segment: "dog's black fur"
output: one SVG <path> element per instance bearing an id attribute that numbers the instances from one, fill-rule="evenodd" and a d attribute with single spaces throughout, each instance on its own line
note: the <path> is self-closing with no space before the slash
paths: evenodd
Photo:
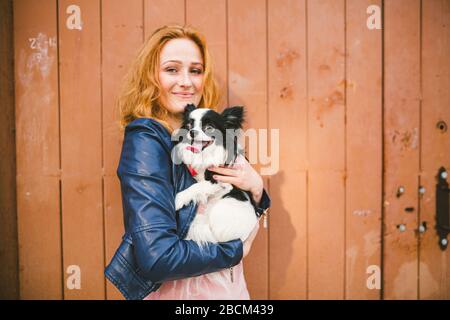
<path id="1" fill-rule="evenodd" d="M 201 118 L 202 132 L 211 137 L 214 137 L 214 132 L 208 133 L 205 127 L 209 125 L 220 132 L 222 139 L 218 144 L 222 144 L 223 148 L 227 150 L 228 156 L 225 162 L 226 166 L 232 165 L 236 160 L 237 156 L 240 154 L 244 156 L 248 160 L 245 156 L 242 150 L 238 149 L 237 135 L 233 133 L 233 131 L 242 129 L 245 116 L 244 107 L 240 106 L 234 106 L 225 109 L 221 114 L 209 108 Z M 197 109 L 195 105 L 189 103 L 185 108 L 182 125 L 183 132 L 189 135 L 194 121 L 190 118 L 190 113 Z M 223 197 L 231 197 L 241 201 L 250 201 L 255 206 L 251 193 L 240 189 L 233 186 L 233 189 Z M 213 183 L 217 183 L 217 180 L 212 177 L 219 174 L 206 169 L 204 173 L 204 179 Z M 184 139 L 188 139 L 187 136 L 180 135 L 174 139 L 180 142 Z M 231 141 L 233 139 L 232 145 L 227 144 L 227 141 Z"/>

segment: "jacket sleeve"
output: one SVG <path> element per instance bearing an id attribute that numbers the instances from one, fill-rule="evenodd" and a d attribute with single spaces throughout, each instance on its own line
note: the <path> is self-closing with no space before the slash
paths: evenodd
<path id="1" fill-rule="evenodd" d="M 271 204 L 271 200 L 268 194 L 264 188 L 263 191 L 259 204 L 255 203 L 252 197 L 251 193 L 249 193 L 249 196 L 251 200 L 251 202 L 255 210 L 257 216 L 259 217 L 263 214 L 270 208 Z"/>
<path id="2" fill-rule="evenodd" d="M 143 277 L 155 283 L 195 276 L 216 271 L 236 265 L 242 259 L 243 251 L 243 244 L 239 239 L 223 243 L 211 244 L 201 247 L 194 241 L 180 239 L 176 232 L 177 227 L 174 202 L 175 189 L 172 183 L 170 155 L 163 145 L 156 132 L 142 127 L 126 132 L 118 172 L 120 178 L 126 231 L 131 234 L 137 264 Z"/>

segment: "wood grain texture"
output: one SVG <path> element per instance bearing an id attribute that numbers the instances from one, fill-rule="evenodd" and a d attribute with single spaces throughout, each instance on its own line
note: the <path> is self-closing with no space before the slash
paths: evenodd
<path id="1" fill-rule="evenodd" d="M 165 25 L 174 24 L 185 25 L 185 0 L 144 0 L 144 38 L 147 39 L 156 29 L 161 27 Z"/>
<path id="2" fill-rule="evenodd" d="M 422 49 L 422 103 L 420 116 L 421 120 L 420 185 L 425 187 L 425 193 L 420 199 L 420 223 L 426 223 L 426 231 L 420 235 L 419 254 L 419 299 L 450 299 L 450 250 L 441 251 L 438 245 L 439 239 L 435 228 L 436 224 L 436 175 L 441 166 L 445 167 L 448 172 L 450 168 L 450 131 L 439 128 L 438 123 L 442 121 L 450 125 L 450 70 L 450 1 L 445 0 L 422 1 L 422 39 L 421 43 Z"/>
<path id="3" fill-rule="evenodd" d="M 367 280 L 372 273 L 367 269 L 376 266 L 380 271 L 381 265 L 381 257 L 382 171 L 382 29 L 369 29 L 366 22 L 368 17 L 367 8 L 371 5 L 376 5 L 381 9 L 381 1 L 347 0 L 346 8 L 346 79 L 342 84 L 346 90 L 346 192 L 345 199 L 346 205 L 345 238 L 345 299 L 381 299 L 381 288 L 368 289 Z"/>
<path id="4" fill-rule="evenodd" d="M 103 186 L 102 149 L 103 145 L 102 134 L 101 67 L 101 24 L 100 1 L 84 0 L 80 1 L 59 1 L 60 110 L 61 118 L 61 165 L 62 207 L 63 263 L 65 275 L 64 292 L 64 299 L 105 299 L 105 279 L 102 271 L 105 265 L 104 249 Z M 69 5 L 78 5 L 81 16 L 81 29 L 69 29 L 66 23 L 72 13 L 67 13 Z M 81 288 L 71 289 L 67 284 L 72 273 L 68 271 L 70 266 L 79 267 Z"/>
<path id="5" fill-rule="evenodd" d="M 14 105 L 14 68 L 13 9 L 12 0 L 0 1 L 0 97 L 1 105 L 0 122 L 2 125 L 0 128 L 0 178 L 0 213 L 0 241 L 3 245 L 0 248 L 0 262 L 2 265 L 2 271 L 0 274 L 0 299 L 19 299 L 19 293 L 18 246 L 17 223 L 16 186 L 16 158 Z"/>
<path id="6" fill-rule="evenodd" d="M 307 68 L 306 25 L 306 1 L 278 1 L 274 0 L 268 2 L 268 114 L 269 130 L 279 130 L 279 141 L 271 141 L 270 145 L 279 144 L 279 152 L 275 153 L 273 147 L 271 154 L 273 158 L 272 164 L 278 164 L 279 168 L 277 173 L 270 177 L 272 205 L 270 216 L 269 233 L 269 299 L 306 299 L 307 295 L 307 154 Z"/>
<path id="7" fill-rule="evenodd" d="M 345 89 L 341 84 L 345 77 L 345 10 L 344 1 L 319 0 L 321 1 L 309 1 L 307 6 L 308 26 L 308 153 L 309 170 L 308 175 L 308 218 L 308 299 L 344 299 L 345 247 L 345 179 L 346 175 L 345 152 Z"/>
<path id="8" fill-rule="evenodd" d="M 102 125 L 104 146 L 103 151 L 103 162 L 104 174 L 103 178 L 104 196 L 105 259 L 107 265 L 110 261 L 122 239 L 124 232 L 120 182 L 116 174 L 123 140 L 123 131 L 119 129 L 120 117 L 117 100 L 125 75 L 143 42 L 144 33 L 143 4 L 142 0 L 127 1 L 127 10 L 123 10 L 123 0 L 111 0 L 102 2 L 102 41 L 101 45 L 102 53 Z M 122 294 L 107 280 L 106 285 L 107 299 L 123 299 Z"/>
<path id="9" fill-rule="evenodd" d="M 265 0 L 135 0 L 129 1 L 107 0 L 18 0 L 14 2 L 14 48 L 17 214 L 20 297 L 26 299 L 124 299 L 115 287 L 104 278 L 103 272 L 120 242 L 124 231 L 120 186 L 116 173 L 123 136 L 118 126 L 117 96 L 125 74 L 142 44 L 158 28 L 167 24 L 191 25 L 205 35 L 222 95 L 221 109 L 230 105 L 244 105 L 247 110 L 245 129 L 252 129 L 260 144 L 249 150 L 251 132 L 247 132 L 247 154 L 258 172 L 272 164 L 276 170 L 263 178 L 272 200 L 267 230 L 261 227 L 250 254 L 244 261 L 248 288 L 253 299 L 450 299 L 450 256 L 438 248 L 435 226 L 435 175 L 440 165 L 450 170 L 449 132 L 435 126 L 441 120 L 450 126 L 450 30 L 450 0 Z M 369 5 L 378 5 L 384 15 L 382 29 L 371 30 L 367 26 Z M 369 266 L 381 266 L 383 282 L 381 290 L 367 288 Z M 80 6 L 82 30 L 68 30 L 66 23 L 71 14 L 66 11 L 69 5 Z M 69 290 L 67 285 L 69 265 L 81 267 L 81 290 Z M 270 137 L 271 130 L 278 130 L 279 141 Z M 428 229 L 420 234 L 417 229 L 423 221 Z M 4 281 L 16 282 L 12 271 Z M 406 193 L 396 196 L 399 186 L 404 187 Z M 425 186 L 425 193 L 419 197 L 418 186 Z M 14 256 L 13 242 L 8 254 Z M 13 232 L 1 235 L 11 239 Z M 3 132 L 10 138 L 10 127 Z"/>
<path id="10" fill-rule="evenodd" d="M 209 0 L 191 0 L 186 3 L 186 24 L 195 28 L 204 36 L 211 55 L 211 60 L 215 77 L 220 87 L 221 99 L 219 110 L 223 110 L 228 104 L 228 85 L 227 81 L 228 77 L 227 66 L 228 59 L 227 54 L 227 17 L 226 12 L 227 0 L 221 0 L 211 1 Z M 208 15 L 203 13 L 208 11 Z"/>
<path id="11" fill-rule="evenodd" d="M 418 190 L 420 125 L 420 1 L 385 1 L 385 11 L 384 76 L 385 80 L 384 91 L 384 238 L 384 299 L 417 299 L 418 289 L 418 260 L 417 252 L 418 240 L 416 236 L 416 230 L 418 226 Z M 397 192 L 400 187 L 404 187 L 405 192 L 397 197 Z M 398 227 L 403 224 L 407 228 L 403 232 Z M 415 208 L 411 213 L 404 210 L 409 207 Z"/>
<path id="12" fill-rule="evenodd" d="M 62 292 L 61 237 L 60 194 L 60 176 L 58 100 L 58 66 L 57 37 L 57 11 L 56 0 L 47 0 L 38 2 L 29 0 L 13 1 L 14 9 L 15 86 L 16 148 L 17 152 L 16 161 L 17 204 L 19 259 L 20 299 L 60 299 L 64 296 Z"/>
<path id="13" fill-rule="evenodd" d="M 254 0 L 244 2 L 235 0 L 229 0 L 228 5 L 228 89 L 229 105 L 244 105 L 247 113 L 247 121 L 243 130 L 251 129 L 255 130 L 267 128 L 267 51 L 266 17 L 267 11 L 265 2 Z M 252 246 L 252 250 L 244 261 L 247 283 L 252 299 L 267 299 L 269 290 L 268 275 L 268 238 L 267 229 L 261 228 Z M 261 168 L 261 163 L 252 163 L 257 170 Z M 251 163 L 253 158 L 249 157 Z"/>

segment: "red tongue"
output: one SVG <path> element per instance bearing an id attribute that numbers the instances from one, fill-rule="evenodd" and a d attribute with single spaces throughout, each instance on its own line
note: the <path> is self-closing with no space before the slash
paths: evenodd
<path id="1" fill-rule="evenodd" d="M 200 151 L 195 147 L 191 145 L 190 145 L 185 148 L 188 150 L 189 150 L 194 153 L 199 153 Z"/>
<path id="2" fill-rule="evenodd" d="M 188 168 L 189 171 L 192 176 L 198 175 L 197 174 L 196 170 L 189 165 Z"/>

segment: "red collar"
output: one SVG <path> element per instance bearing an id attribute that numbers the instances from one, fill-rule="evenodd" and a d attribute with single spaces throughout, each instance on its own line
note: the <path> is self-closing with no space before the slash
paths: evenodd
<path id="1" fill-rule="evenodd" d="M 197 171 L 190 165 L 188 165 L 188 169 L 190 173 L 192 176 L 196 176 L 197 175 Z"/>

